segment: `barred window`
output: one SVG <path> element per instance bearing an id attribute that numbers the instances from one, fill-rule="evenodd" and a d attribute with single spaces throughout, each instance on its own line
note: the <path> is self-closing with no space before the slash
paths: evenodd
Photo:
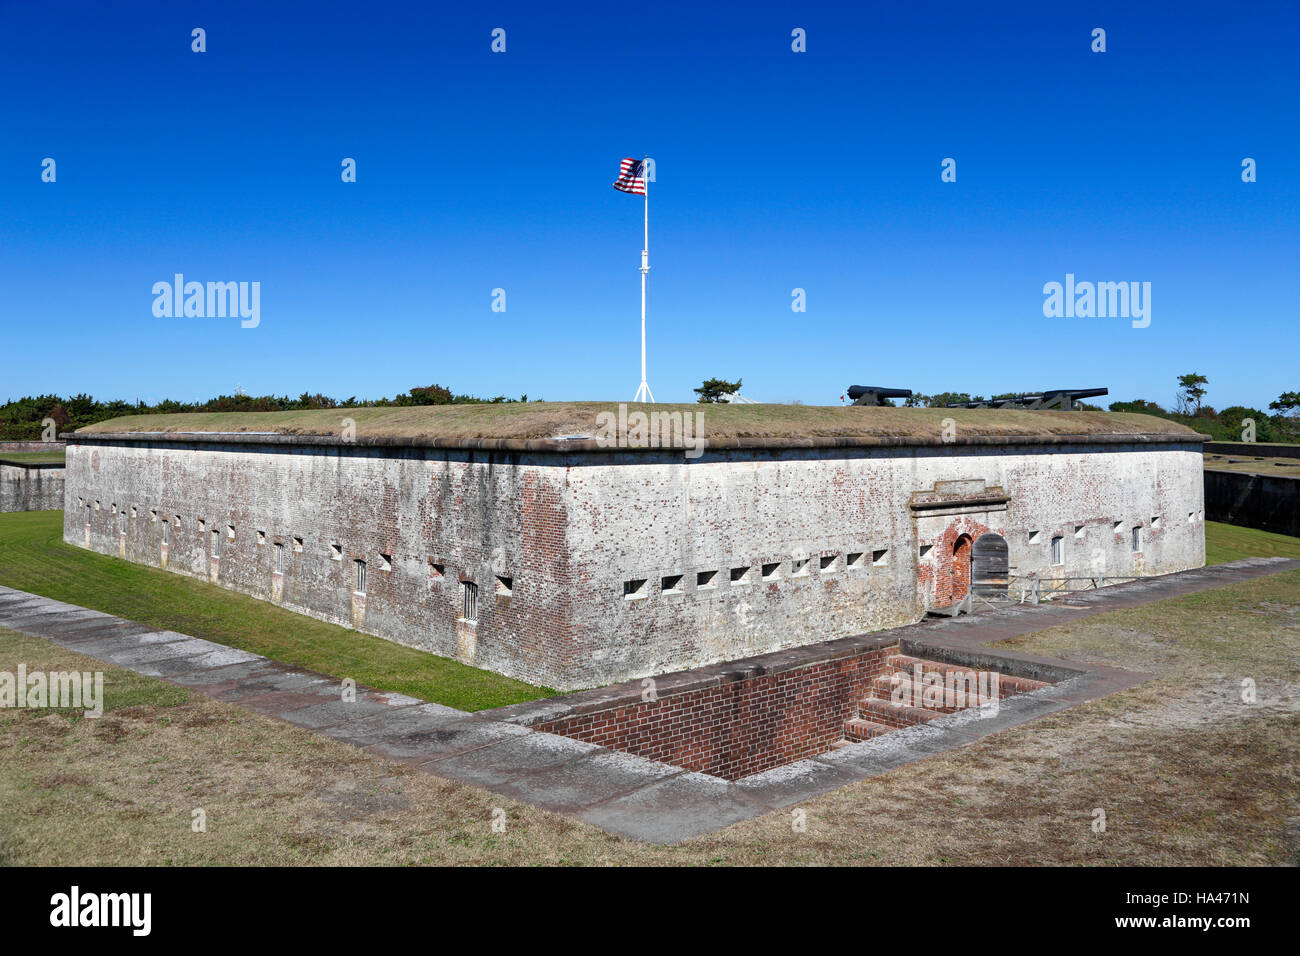
<path id="1" fill-rule="evenodd" d="M 355 588 L 356 592 L 364 594 L 366 589 L 366 562 L 363 560 L 355 560 L 356 578 Z"/>
<path id="2" fill-rule="evenodd" d="M 462 588 L 463 603 L 462 616 L 466 622 L 475 623 L 477 619 L 478 587 L 476 583 L 468 581 L 462 581 Z"/>

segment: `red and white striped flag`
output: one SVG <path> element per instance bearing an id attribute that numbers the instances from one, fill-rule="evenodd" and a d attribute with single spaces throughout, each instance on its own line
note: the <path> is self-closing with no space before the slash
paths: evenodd
<path id="1" fill-rule="evenodd" d="M 619 177 L 613 185 L 614 188 L 628 193 L 645 196 L 646 192 L 645 166 L 644 162 L 630 158 L 625 158 L 621 160 Z"/>

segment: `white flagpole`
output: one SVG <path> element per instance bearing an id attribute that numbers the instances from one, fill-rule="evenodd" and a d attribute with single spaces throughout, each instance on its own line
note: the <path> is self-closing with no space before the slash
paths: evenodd
<path id="1" fill-rule="evenodd" d="M 641 381 L 633 402 L 655 402 L 647 382 L 646 373 L 646 344 L 645 325 L 646 303 L 646 276 L 649 270 L 648 261 L 648 164 L 643 161 L 642 174 L 644 189 L 644 241 L 641 265 Z"/>

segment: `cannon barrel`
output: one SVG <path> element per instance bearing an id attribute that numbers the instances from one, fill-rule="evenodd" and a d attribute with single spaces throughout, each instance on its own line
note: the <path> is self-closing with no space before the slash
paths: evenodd
<path id="1" fill-rule="evenodd" d="M 882 398 L 904 398 L 911 397 L 912 391 L 908 389 L 891 388 L 855 385 L 849 387 L 847 391 L 848 397 L 855 400 L 869 394 L 874 394 Z"/>

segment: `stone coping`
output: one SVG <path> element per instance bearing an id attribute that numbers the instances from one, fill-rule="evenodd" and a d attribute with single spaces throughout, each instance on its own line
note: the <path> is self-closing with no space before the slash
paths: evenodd
<path id="1" fill-rule="evenodd" d="M 282 447 L 396 448 L 553 453 L 661 453 L 691 450 L 682 445 L 651 447 L 614 447 L 595 439 L 513 439 L 376 436 L 344 440 L 342 436 L 245 432 L 125 432 L 64 433 L 60 437 L 70 445 L 89 444 L 187 445 L 192 444 L 234 444 Z M 930 448 L 1012 446 L 1200 445 L 1211 438 L 1199 433 L 1100 433 L 1041 435 L 1023 434 L 958 436 L 950 440 L 928 436 L 824 436 L 800 438 L 756 438 L 736 437 L 712 439 L 704 434 L 705 452 L 748 450 L 784 450 L 917 447 Z"/>

